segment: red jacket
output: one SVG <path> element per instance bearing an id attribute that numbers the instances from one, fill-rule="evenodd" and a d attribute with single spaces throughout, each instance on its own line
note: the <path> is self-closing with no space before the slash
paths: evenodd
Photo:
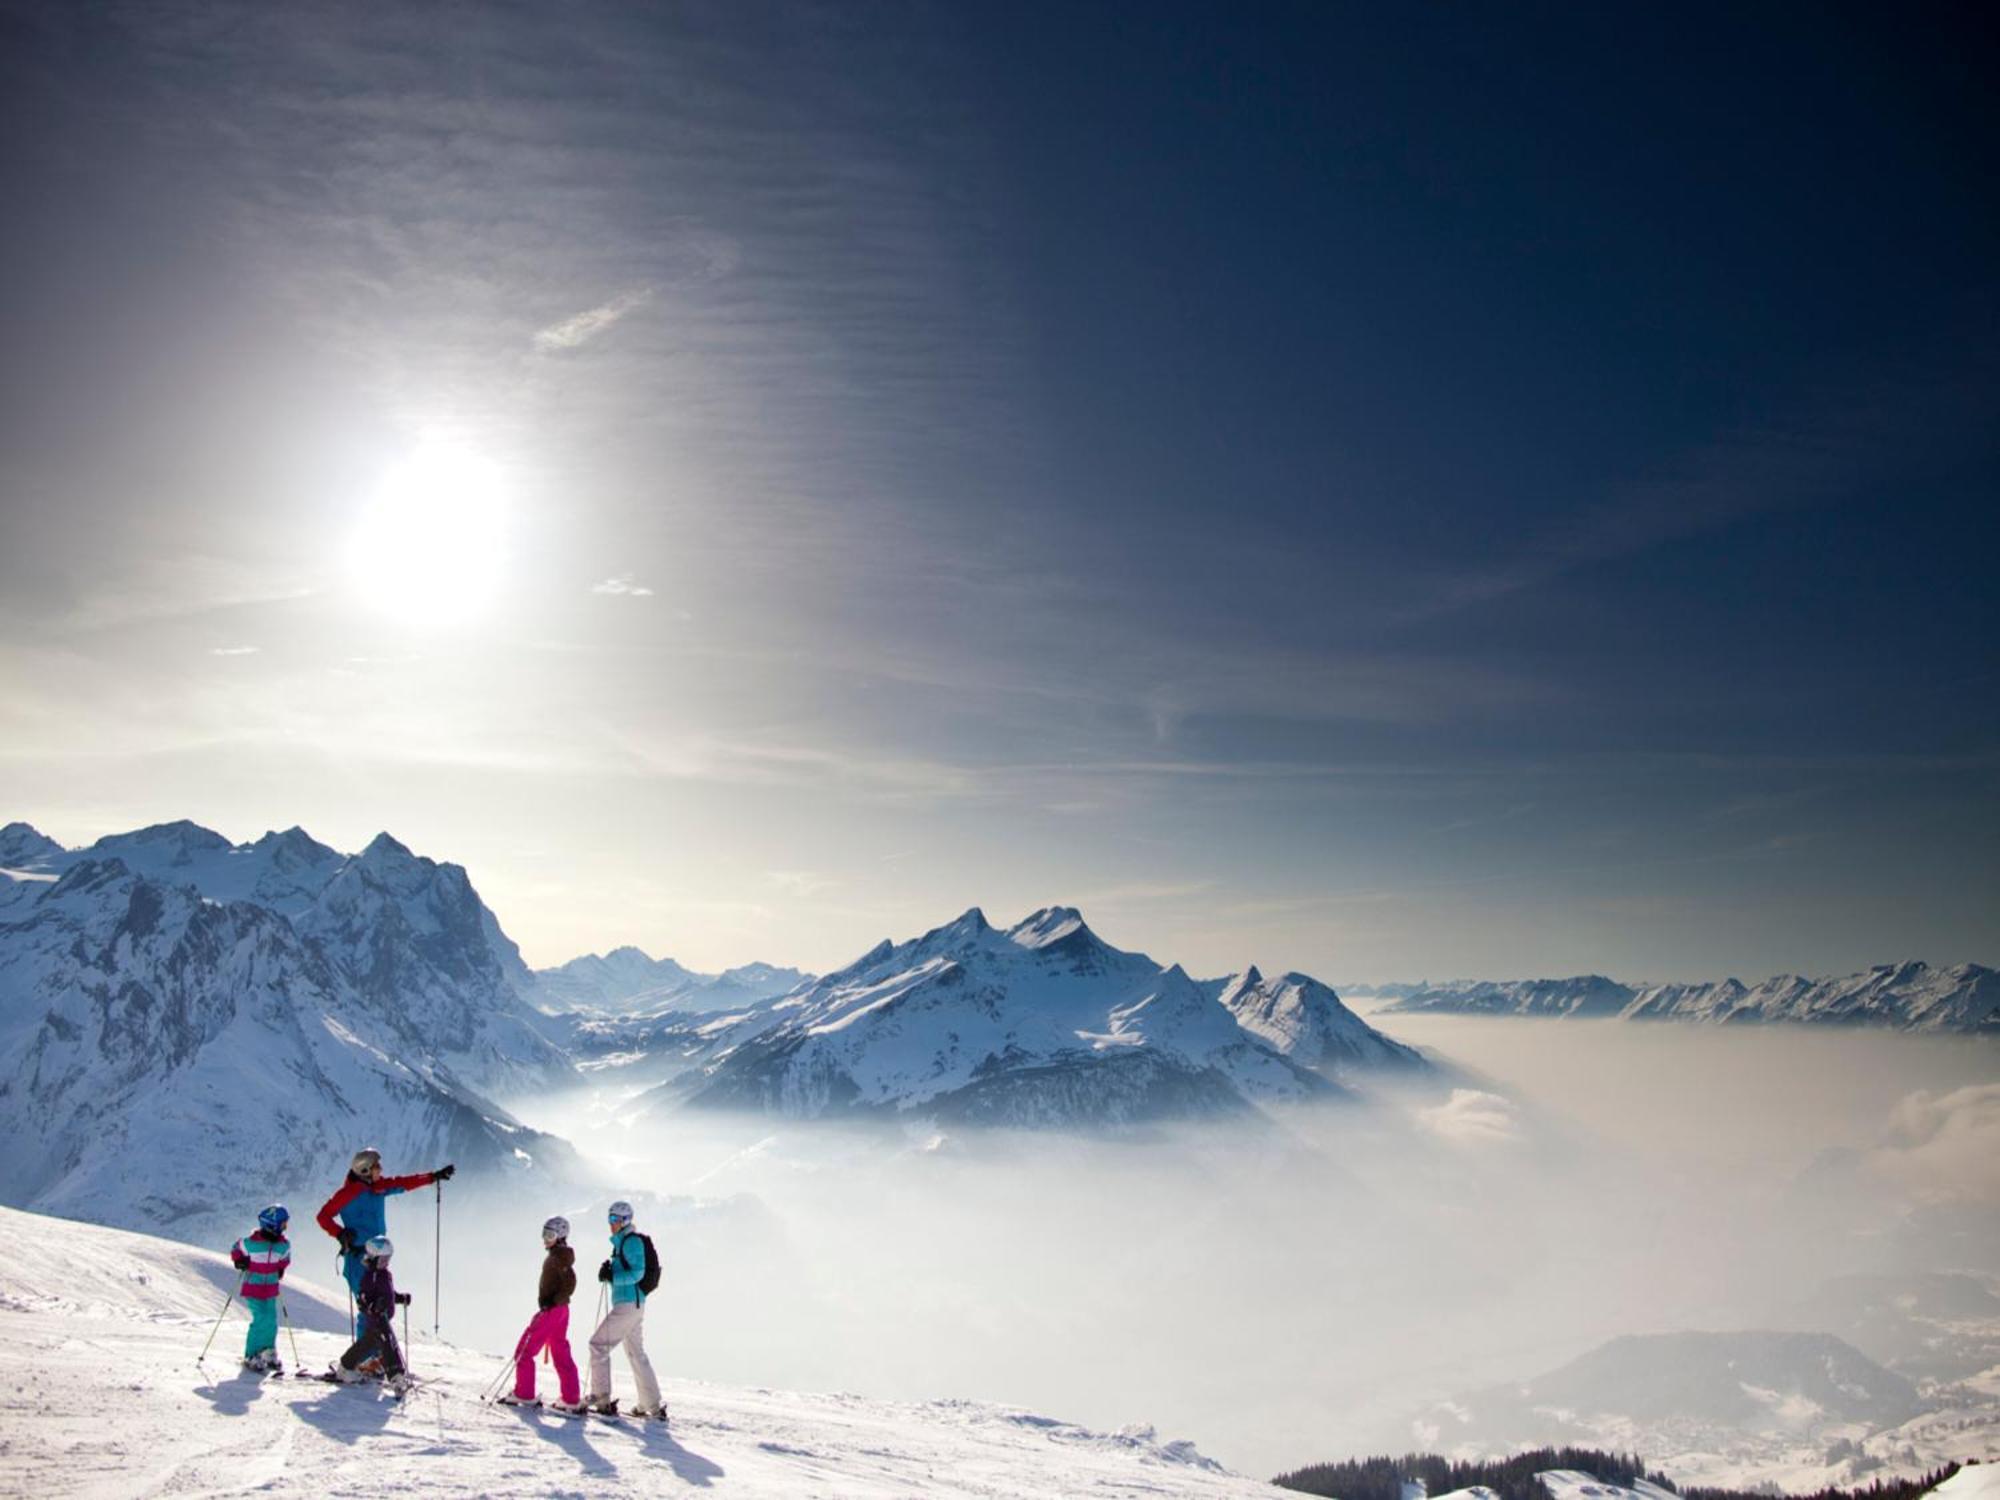
<path id="1" fill-rule="evenodd" d="M 432 1184 L 436 1173 L 426 1172 L 404 1176 L 379 1178 L 371 1182 L 350 1171 L 341 1188 L 317 1211 L 316 1222 L 329 1236 L 339 1239 L 344 1226 L 363 1243 L 371 1236 L 385 1232 L 385 1217 L 382 1205 L 371 1200 Z M 361 1211 L 349 1215 L 348 1209 L 358 1201 Z"/>

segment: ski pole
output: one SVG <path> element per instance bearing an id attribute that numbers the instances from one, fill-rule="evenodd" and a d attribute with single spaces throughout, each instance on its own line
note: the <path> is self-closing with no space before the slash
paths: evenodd
<path id="1" fill-rule="evenodd" d="M 217 1320 L 204 1344 L 201 1352 L 197 1359 L 198 1366 L 203 1362 L 224 1317 L 228 1308 L 233 1302 L 241 1286 L 240 1281 L 238 1289 L 227 1294 L 222 1308 L 219 1312 Z"/>
<path id="2" fill-rule="evenodd" d="M 442 1181 L 434 1178 L 435 1209 L 434 1238 L 434 1338 L 438 1336 L 441 1319 L 441 1213 Z"/>
<path id="3" fill-rule="evenodd" d="M 409 1367 L 409 1352 L 411 1344 L 410 1335 L 410 1321 L 409 1304 L 406 1300 L 403 1307 L 405 1328 L 404 1349 L 404 1363 L 406 1372 Z"/>
<path id="4" fill-rule="evenodd" d="M 532 1321 L 519 1338 L 513 1352 L 482 1393 L 482 1401 L 490 1400 L 497 1391 L 505 1377 L 516 1369 L 523 1350 L 533 1330 Z"/>
<path id="5" fill-rule="evenodd" d="M 302 1368 L 302 1364 L 296 1342 L 295 1332 L 289 1320 L 288 1310 L 281 1292 L 279 1298 L 281 1313 L 294 1354 L 294 1370 Z"/>

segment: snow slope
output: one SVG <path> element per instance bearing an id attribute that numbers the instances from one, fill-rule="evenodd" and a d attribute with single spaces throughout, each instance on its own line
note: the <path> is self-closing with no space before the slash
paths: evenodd
<path id="1" fill-rule="evenodd" d="M 1941 969 L 1915 960 L 1837 978 L 1811 979 L 1782 974 L 1750 987 L 1733 978 L 1711 983 L 1677 983 L 1631 986 L 1596 975 L 1515 981 L 1458 981 L 1432 986 L 1384 986 L 1376 993 L 1398 993 L 1381 1013 L 1435 1012 L 1669 1019 L 1724 1024 L 1787 1022 L 1879 1027 L 1910 1031 L 2000 1032 L 2000 972 L 1971 962 Z"/>
<path id="2" fill-rule="evenodd" d="M 1967 1466 L 1930 1492 L 1936 1500 L 2000 1500 L 2000 1463 L 1988 1461 Z"/>
<path id="3" fill-rule="evenodd" d="M 806 1117 L 846 1113 L 921 1113 L 945 1122 L 1018 1126 L 1114 1125 L 1172 1117 L 1249 1111 L 1260 1105 L 1340 1097 L 1344 1089 L 1334 1076 L 1381 1068 L 1424 1073 L 1428 1066 L 1416 1052 L 1373 1031 L 1324 986 L 1294 974 L 1270 986 L 1253 970 L 1231 979 L 1205 982 L 1103 942 L 1072 908 L 1051 906 L 1002 932 L 977 909 L 900 945 L 885 941 L 845 968 L 711 1029 L 699 1068 L 664 1087 L 661 1100 Z"/>
<path id="4" fill-rule="evenodd" d="M 1642 1478 L 1629 1487 L 1606 1483 L 1588 1472 L 1577 1470 L 1550 1470 L 1538 1472 L 1537 1477 L 1552 1500 L 1680 1500 L 1673 1492 Z"/>
<path id="5" fill-rule="evenodd" d="M 648 1330 L 674 1420 L 668 1430 L 488 1407 L 477 1399 L 502 1360 L 417 1336 L 410 1358 L 431 1383 L 403 1404 L 385 1399 L 378 1389 L 251 1377 L 238 1368 L 244 1320 L 232 1310 L 202 1368 L 195 1359 L 233 1277 L 223 1256 L 121 1232 L 0 1209 L 0 1472 L 6 1492 L 43 1498 L 279 1493 L 337 1497 L 589 1495 L 594 1500 L 700 1491 L 719 1497 L 1033 1497 L 1082 1494 L 1155 1500 L 1246 1500 L 1280 1491 L 1222 1470 L 1185 1443 L 1163 1442 L 1144 1429 L 1105 1434 L 1008 1407 L 950 1400 L 909 1403 L 707 1385 L 673 1379 L 671 1330 Z M 341 1350 L 341 1310 L 328 1294 L 288 1277 L 288 1303 L 305 1365 L 320 1368 Z M 617 1365 L 614 1378 L 629 1393 L 628 1373 Z"/>

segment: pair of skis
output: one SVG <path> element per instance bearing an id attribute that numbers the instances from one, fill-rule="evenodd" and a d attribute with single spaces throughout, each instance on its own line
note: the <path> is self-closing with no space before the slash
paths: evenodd
<path id="1" fill-rule="evenodd" d="M 502 1400 L 497 1398 L 488 1404 L 525 1411 L 545 1411 L 568 1418 L 591 1417 L 621 1423 L 628 1419 L 635 1421 L 656 1421 L 665 1426 L 668 1420 L 664 1407 L 657 1414 L 639 1410 L 621 1411 L 615 1398 L 602 1406 L 585 1405 L 579 1410 L 567 1410 L 557 1405 L 542 1402 L 538 1399 L 523 1401 Z"/>

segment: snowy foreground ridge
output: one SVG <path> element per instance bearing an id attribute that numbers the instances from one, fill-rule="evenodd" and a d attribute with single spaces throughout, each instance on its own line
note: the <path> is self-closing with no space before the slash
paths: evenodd
<path id="1" fill-rule="evenodd" d="M 418 1337 L 409 1355 L 428 1385 L 401 1404 L 376 1389 L 254 1377 L 239 1369 L 244 1317 L 231 1311 L 203 1368 L 195 1360 L 234 1277 L 224 1256 L 141 1235 L 0 1208 L 0 1492 L 41 1497 L 298 1493 L 320 1497 L 589 1495 L 594 1500 L 695 1492 L 722 1497 L 1012 1497 L 1077 1495 L 1202 1500 L 1282 1494 L 1270 1485 L 1228 1473 L 1184 1443 L 1159 1442 L 1149 1430 L 1103 1434 L 1011 1408 L 948 1399 L 914 1404 L 675 1381 L 670 1330 L 650 1339 L 674 1417 L 669 1429 L 484 1406 L 477 1398 L 503 1360 Z M 287 1301 L 304 1365 L 322 1369 L 344 1346 L 340 1294 L 288 1279 Z"/>

